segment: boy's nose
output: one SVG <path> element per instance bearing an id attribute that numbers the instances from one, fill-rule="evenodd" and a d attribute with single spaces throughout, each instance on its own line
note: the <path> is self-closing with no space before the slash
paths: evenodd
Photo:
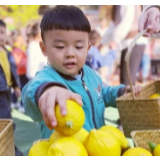
<path id="1" fill-rule="evenodd" d="M 67 48 L 66 54 L 65 54 L 67 58 L 75 57 L 75 53 L 73 48 L 69 48 L 68 50 Z"/>

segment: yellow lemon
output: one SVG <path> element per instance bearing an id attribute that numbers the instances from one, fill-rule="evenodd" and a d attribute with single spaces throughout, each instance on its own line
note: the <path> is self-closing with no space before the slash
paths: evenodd
<path id="1" fill-rule="evenodd" d="M 160 144 L 156 145 L 155 143 L 149 142 L 149 146 L 154 156 L 160 156 Z"/>
<path id="2" fill-rule="evenodd" d="M 152 155 L 148 150 L 138 147 L 136 148 L 131 148 L 126 151 L 123 155 L 124 156 L 152 156 Z"/>
<path id="3" fill-rule="evenodd" d="M 70 137 L 73 137 L 79 141 L 83 144 L 86 138 L 89 134 L 85 129 L 81 128 L 80 131 L 79 131 L 75 134 Z M 61 134 L 56 131 L 54 131 L 51 135 L 49 141 L 49 145 L 51 145 L 59 139 L 65 137 L 65 136 Z"/>
<path id="4" fill-rule="evenodd" d="M 148 98 L 151 99 L 159 98 L 160 96 L 160 94 L 158 93 L 152 95 Z"/>
<path id="5" fill-rule="evenodd" d="M 80 141 L 83 145 L 86 139 L 89 134 L 85 129 L 81 128 L 81 130 L 72 136 L 79 141 Z"/>
<path id="6" fill-rule="evenodd" d="M 43 141 L 38 141 L 32 145 L 32 146 L 29 151 L 28 156 L 47 156 L 47 152 L 49 147 L 49 142 L 47 141 L 45 141 L 41 140 Z"/>
<path id="7" fill-rule="evenodd" d="M 76 138 L 70 137 L 66 137 L 62 138 L 58 140 L 54 143 L 52 144 L 48 150 L 47 156 L 88 156 L 88 154 L 85 148 L 82 143 L 75 139 Z"/>
<path id="8" fill-rule="evenodd" d="M 62 116 L 61 113 L 59 105 L 56 105 L 55 107 L 55 111 L 57 122 L 57 127 L 56 125 L 55 130 L 61 134 L 66 136 L 70 136 L 74 134 L 80 130 L 83 126 L 85 121 L 85 114 L 82 108 L 79 104 L 74 101 L 70 100 L 67 100 L 66 103 L 67 112 L 66 116 Z"/>
<path id="9" fill-rule="evenodd" d="M 91 130 L 89 134 L 84 143 L 84 145 L 87 150 L 89 156 L 120 156 L 121 154 L 121 149 L 119 144 L 115 138 L 110 134 L 109 134 L 106 132 L 99 130 L 94 130 L 96 129 L 92 130 Z"/>
<path id="10" fill-rule="evenodd" d="M 111 126 L 104 126 L 100 128 L 100 130 L 105 131 L 105 132 L 110 134 L 114 137 L 116 138 L 120 145 L 122 149 L 125 149 L 129 147 L 129 143 L 127 139 L 121 131 L 115 127 Z"/>
<path id="11" fill-rule="evenodd" d="M 156 156 L 160 156 L 160 144 L 156 146 L 153 153 L 155 157 Z"/>

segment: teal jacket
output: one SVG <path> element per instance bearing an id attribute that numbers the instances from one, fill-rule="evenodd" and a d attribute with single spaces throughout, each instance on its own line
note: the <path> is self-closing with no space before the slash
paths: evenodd
<path id="1" fill-rule="evenodd" d="M 72 77 L 69 77 L 61 74 L 57 72 L 54 68 L 50 66 L 46 66 L 42 71 L 37 72 L 37 73 L 33 80 L 32 80 L 23 88 L 22 93 L 22 101 L 24 105 L 26 113 L 35 121 L 37 121 L 40 123 L 40 127 L 42 135 L 42 138 L 49 138 L 49 137 L 53 131 L 49 130 L 45 124 L 43 120 L 42 115 L 38 107 L 38 100 L 41 95 L 43 92 L 47 87 L 56 85 L 66 88 L 71 91 L 80 95 L 81 95 L 83 102 L 83 106 L 82 106 L 85 113 L 85 123 L 83 127 L 84 128 L 89 131 L 94 128 L 98 129 L 104 125 L 104 115 L 105 107 L 109 106 L 116 107 L 116 98 L 121 95 L 123 94 L 125 86 L 124 85 L 120 85 L 115 87 L 107 86 L 104 85 L 100 77 L 91 69 L 87 66 L 84 66 L 82 70 L 82 75 L 81 80 L 77 80 Z"/>

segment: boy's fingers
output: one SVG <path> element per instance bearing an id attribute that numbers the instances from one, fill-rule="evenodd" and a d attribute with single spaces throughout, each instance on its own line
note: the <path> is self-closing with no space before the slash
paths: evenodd
<path id="1" fill-rule="evenodd" d="M 126 89 L 127 94 L 129 92 L 131 92 L 131 90 L 130 86 L 127 86 Z"/>
<path id="2" fill-rule="evenodd" d="M 46 101 L 45 97 L 47 96 L 44 95 L 42 96 L 41 96 L 38 102 L 38 106 L 42 114 L 43 114 L 44 111 L 45 113 L 45 107 Z"/>
<path id="3" fill-rule="evenodd" d="M 47 95 L 43 96 L 40 98 L 38 103 L 40 111 L 41 111 L 43 118 L 44 121 L 48 128 L 51 129 L 51 124 L 48 118 L 46 111 L 46 97 L 45 99 L 46 96 Z"/>
<path id="4" fill-rule="evenodd" d="M 53 126 L 52 128 L 51 123 L 48 117 L 47 113 L 43 113 L 43 119 L 47 127 L 51 130 L 53 129 Z"/>
<path id="5" fill-rule="evenodd" d="M 136 86 L 138 87 L 135 87 L 134 92 L 137 97 L 140 93 L 141 91 L 142 90 L 140 86 Z"/>
<path id="6" fill-rule="evenodd" d="M 134 95 L 137 96 L 136 89 L 136 87 L 134 87 Z"/>
<path id="7" fill-rule="evenodd" d="M 53 97 L 51 97 L 47 99 L 46 108 L 46 112 L 49 120 L 52 127 L 53 129 L 57 124 L 57 122 L 55 114 L 55 97 L 51 96 Z"/>
<path id="8" fill-rule="evenodd" d="M 58 105 L 59 103 L 60 109 L 62 116 L 65 116 L 67 114 L 66 103 L 66 97 L 62 97 L 61 96 L 57 97 L 56 103 L 57 101 Z"/>
<path id="9" fill-rule="evenodd" d="M 83 105 L 82 98 L 80 95 L 73 93 L 71 93 L 68 98 L 74 100 L 80 105 L 82 106 Z"/>
<path id="10" fill-rule="evenodd" d="M 137 87 L 137 96 L 138 96 L 140 92 L 139 87 Z"/>
<path id="11" fill-rule="evenodd" d="M 138 87 L 135 87 L 135 95 L 138 96 L 138 91 L 139 93 Z"/>
<path id="12" fill-rule="evenodd" d="M 142 89 L 143 88 L 139 87 L 139 95 L 141 93 Z"/>

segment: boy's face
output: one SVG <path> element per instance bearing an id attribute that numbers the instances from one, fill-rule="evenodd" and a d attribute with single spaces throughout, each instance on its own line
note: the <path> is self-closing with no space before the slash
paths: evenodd
<path id="1" fill-rule="evenodd" d="M 6 28 L 4 26 L 0 26 L 0 46 L 3 46 L 5 44 L 6 36 Z"/>
<path id="2" fill-rule="evenodd" d="M 45 32 L 44 39 L 44 43 L 40 43 L 41 48 L 44 55 L 48 57 L 50 64 L 58 71 L 66 75 L 74 76 L 79 74 L 78 73 L 85 63 L 89 48 L 90 48 L 89 41 L 89 36 L 87 32 L 77 31 L 72 31 L 74 30 L 69 31 L 65 30 L 52 30 Z"/>

